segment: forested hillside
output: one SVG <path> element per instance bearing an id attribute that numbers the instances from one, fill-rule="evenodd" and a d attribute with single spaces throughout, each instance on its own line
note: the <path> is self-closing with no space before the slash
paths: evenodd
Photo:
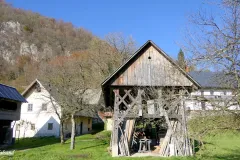
<path id="1" fill-rule="evenodd" d="M 40 76 L 45 75 L 44 73 L 52 63 L 60 60 L 67 61 L 68 57 L 72 57 L 73 54 L 80 61 L 84 61 L 92 65 L 97 66 L 95 72 L 97 73 L 101 73 L 101 80 L 116 68 L 121 62 L 125 55 L 132 51 L 134 45 L 132 40 L 123 41 L 123 37 L 116 34 L 109 34 L 106 39 L 102 40 L 95 36 L 89 31 L 83 28 L 78 28 L 73 26 L 72 23 L 67 23 L 61 20 L 57 20 L 53 18 L 44 17 L 37 13 L 14 8 L 2 0 L 0 0 L 0 78 L 0 82 L 3 83 L 15 86 L 21 92 L 26 86 L 30 84 L 32 80 Z"/>

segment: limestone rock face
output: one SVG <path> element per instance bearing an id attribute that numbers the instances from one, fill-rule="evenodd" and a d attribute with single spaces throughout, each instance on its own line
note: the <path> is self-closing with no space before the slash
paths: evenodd
<path id="1" fill-rule="evenodd" d="M 52 47 L 49 44 L 45 43 L 38 46 L 36 44 L 29 42 L 24 34 L 25 33 L 21 31 L 21 26 L 19 22 L 9 21 L 8 22 L 4 22 L 0 24 L 0 38 L 1 36 L 0 43 L 0 56 L 5 60 L 13 64 L 15 63 L 16 56 L 30 56 L 33 60 L 37 61 L 45 58 L 52 57 L 53 53 Z"/>
<path id="2" fill-rule="evenodd" d="M 38 49 L 36 45 L 34 44 L 30 44 L 26 42 L 22 42 L 20 48 L 20 55 L 37 55 L 38 53 Z"/>
<path id="3" fill-rule="evenodd" d="M 2 32 L 10 31 L 14 33 L 19 34 L 21 33 L 21 26 L 19 22 L 9 21 L 8 22 L 4 22 L 2 25 L 3 27 Z"/>

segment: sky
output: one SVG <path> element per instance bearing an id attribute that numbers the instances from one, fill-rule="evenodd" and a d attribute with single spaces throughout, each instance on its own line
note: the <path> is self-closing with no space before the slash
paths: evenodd
<path id="1" fill-rule="evenodd" d="M 194 13 L 204 5 L 201 0 L 123 0 L 51 0 L 7 0 L 5 1 L 13 5 L 13 7 L 29 10 L 39 13 L 42 15 L 73 23 L 74 26 L 78 27 L 82 27 L 93 33 L 95 35 L 102 38 L 109 33 L 114 32 L 120 32 L 127 36 L 132 36 L 136 42 L 138 47 L 144 44 L 147 40 L 151 40 L 154 42 L 168 54 L 172 57 L 176 59 L 178 53 L 180 49 L 180 45 L 183 41 L 184 30 L 188 22 L 188 15 Z"/>

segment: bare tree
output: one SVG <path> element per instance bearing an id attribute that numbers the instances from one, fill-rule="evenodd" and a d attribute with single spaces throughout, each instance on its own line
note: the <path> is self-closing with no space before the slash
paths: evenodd
<path id="1" fill-rule="evenodd" d="M 91 64 L 89 61 L 80 59 L 83 57 L 76 57 L 76 55 L 72 57 L 63 56 L 65 57 L 60 57 L 51 63 L 48 67 L 44 72 L 45 76 L 43 77 L 44 81 L 48 84 L 50 92 L 61 108 L 61 116 L 70 117 L 72 124 L 71 140 L 71 144 L 70 149 L 75 149 L 75 119 L 76 115 L 85 116 L 89 116 L 93 115 L 96 111 L 98 109 L 96 105 L 91 105 L 91 103 L 87 100 L 86 96 L 89 92 L 89 90 L 96 89 L 98 86 L 101 74 L 95 70 L 97 66 Z"/>
<path id="2" fill-rule="evenodd" d="M 115 52 L 116 52 L 122 55 L 122 62 L 123 62 L 128 59 L 130 55 L 134 53 L 136 50 L 136 44 L 132 37 L 131 36 L 127 37 L 126 37 L 121 33 L 109 33 L 109 34 L 105 36 L 105 38 L 106 42 L 112 46 L 115 50 Z"/>
<path id="3" fill-rule="evenodd" d="M 61 142 L 59 143 L 64 144 L 65 142 L 64 125 L 64 123 L 69 119 L 69 115 L 62 113 L 62 107 L 57 103 L 55 99 L 52 95 L 52 90 L 54 90 L 50 84 L 49 86 L 50 82 L 51 81 L 48 81 L 48 85 L 45 86 L 48 91 L 50 91 L 50 94 L 46 96 L 43 97 L 46 98 L 47 98 L 49 103 L 50 103 L 51 108 L 49 110 L 54 112 L 57 116 L 60 121 L 60 140 Z"/>
<path id="4" fill-rule="evenodd" d="M 32 125 L 35 125 L 29 121 L 25 120 L 21 120 L 17 123 L 18 129 L 18 133 L 19 131 L 18 136 L 18 138 L 19 140 L 20 132 L 23 131 L 23 138 L 25 138 L 25 133 L 29 130 Z M 22 128 L 23 128 L 23 130 L 19 129 Z"/>
<path id="5" fill-rule="evenodd" d="M 240 92 L 240 27 L 240 0 L 220 0 L 212 2 L 210 7 L 215 7 L 218 9 L 218 13 L 214 15 L 209 12 L 201 10 L 190 17 L 191 27 L 186 34 L 186 44 L 184 48 L 186 51 L 192 55 L 191 62 L 195 63 L 198 67 L 202 68 L 206 67 L 212 70 L 216 71 L 220 73 L 217 79 L 220 79 L 221 86 L 228 88 L 232 88 L 235 94 L 230 101 L 240 104 L 239 94 Z M 229 107 L 225 107 L 225 110 L 229 110 L 230 104 Z"/>

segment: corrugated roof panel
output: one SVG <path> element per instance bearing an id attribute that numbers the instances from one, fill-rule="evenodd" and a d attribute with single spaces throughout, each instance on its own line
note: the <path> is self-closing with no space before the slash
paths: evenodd
<path id="1" fill-rule="evenodd" d="M 2 98 L 16 101 L 23 102 L 27 102 L 25 98 L 14 88 L 3 84 L 0 84 L 0 98 Z"/>

